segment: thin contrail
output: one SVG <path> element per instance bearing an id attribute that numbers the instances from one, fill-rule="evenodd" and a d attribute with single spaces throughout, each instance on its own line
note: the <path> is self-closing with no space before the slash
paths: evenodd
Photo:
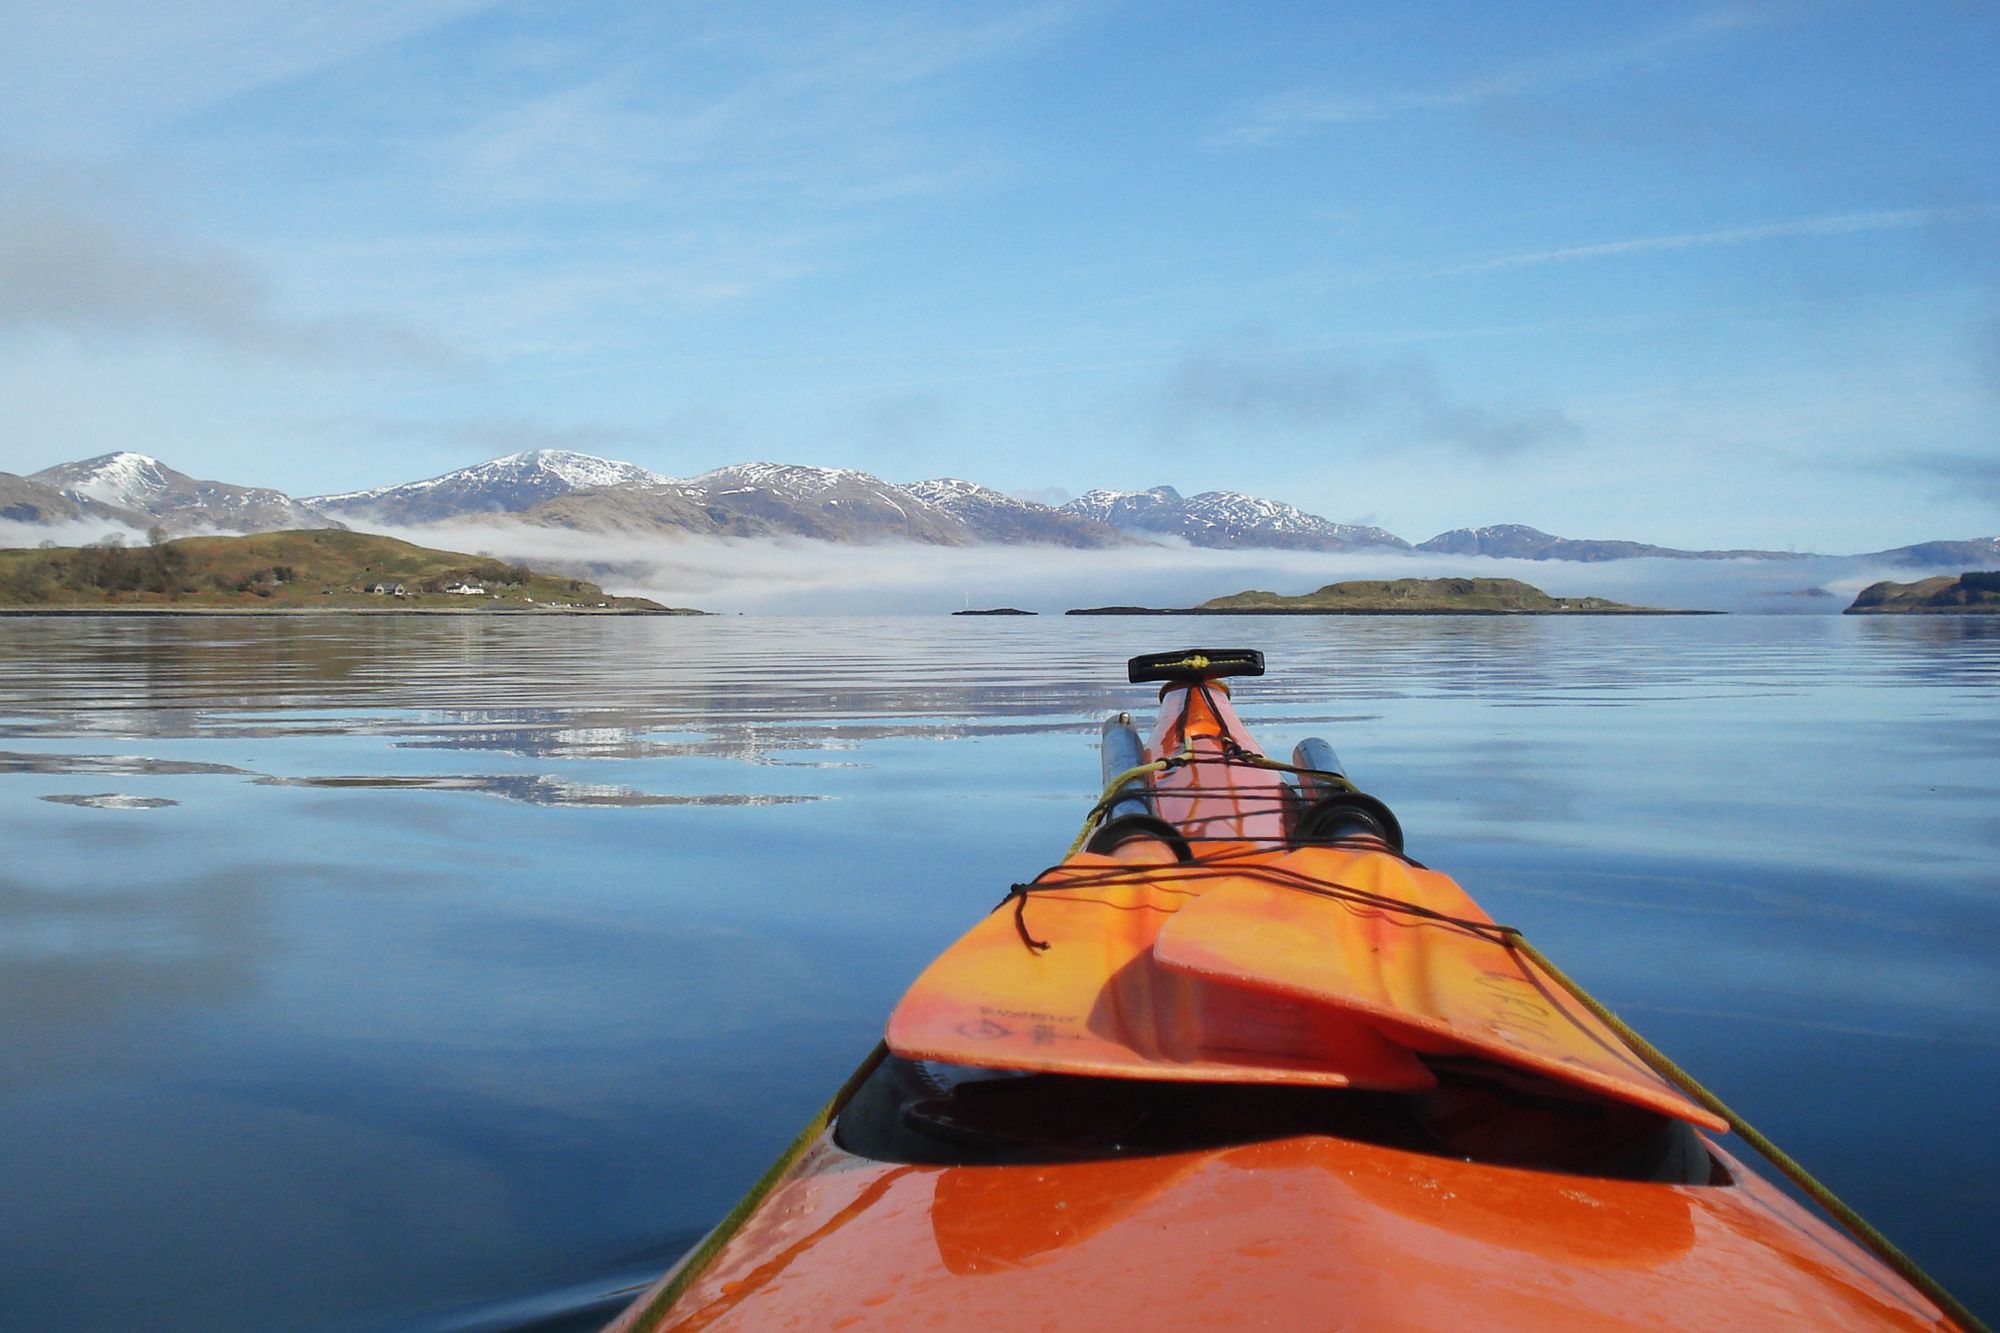
<path id="1" fill-rule="evenodd" d="M 1409 278 L 1438 278 L 1640 253 L 1718 247 L 1797 237 L 1838 235 L 1965 222 L 2000 216 L 2000 205 L 1985 204 L 1941 209 L 1907 209 L 1833 215 L 1751 226 L 1633 238 L 1505 255 L 1403 274 Z"/>

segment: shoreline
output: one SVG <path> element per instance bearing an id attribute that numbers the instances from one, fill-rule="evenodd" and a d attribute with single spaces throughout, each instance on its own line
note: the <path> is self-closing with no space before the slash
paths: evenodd
<path id="1" fill-rule="evenodd" d="M 389 617 L 429 616 L 434 617 L 676 617 L 709 616 L 708 612 L 684 609 L 606 608 L 570 608 L 336 607 L 275 607 L 95 606 L 0 607 L 0 617 L 229 617 L 244 618 Z"/>
<path id="2" fill-rule="evenodd" d="M 1641 608 L 1549 610 L 1486 608 L 1292 608 L 1173 608 L 1103 607 L 1070 609 L 1062 613 L 1069 616 L 1492 616 L 1561 618 L 1574 617 L 1694 616 L 1716 616 L 1730 613 L 1718 610 Z"/>

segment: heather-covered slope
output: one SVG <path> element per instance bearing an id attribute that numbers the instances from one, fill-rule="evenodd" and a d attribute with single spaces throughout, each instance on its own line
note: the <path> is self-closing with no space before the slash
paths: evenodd
<path id="1" fill-rule="evenodd" d="M 1951 614 L 1955 613 L 2000 614 L 2000 572 L 1968 572 L 1957 577 L 1943 576 L 1906 583 L 1883 581 L 1866 587 L 1846 610 L 1846 614 Z"/>
<path id="2" fill-rule="evenodd" d="M 0 607 L 87 607 L 259 609 L 444 609 L 466 611 L 561 609 L 665 610 L 647 599 L 609 597 L 595 583 L 545 574 L 487 557 L 427 548 L 391 538 L 339 530 L 321 529 L 230 537 L 192 537 L 139 548 L 112 545 L 0 551 Z"/>

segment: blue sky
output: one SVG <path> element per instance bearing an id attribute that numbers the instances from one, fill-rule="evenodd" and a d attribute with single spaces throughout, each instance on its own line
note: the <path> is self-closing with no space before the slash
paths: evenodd
<path id="1" fill-rule="evenodd" d="M 469 0 L 190 0 L 174 7 L 82 1 L 0 14 L 0 470 L 134 447 L 197 474 L 309 493 L 420 477 L 524 447 L 576 447 L 682 475 L 749 458 L 855 466 L 899 480 L 958 474 L 1008 489 L 1174 486 L 1252 490 L 1419 540 L 1447 527 L 1514 520 L 1572 536 L 1843 551 L 2000 531 L 2000 9 L 1978 4 L 1579 5 L 488 5 Z"/>

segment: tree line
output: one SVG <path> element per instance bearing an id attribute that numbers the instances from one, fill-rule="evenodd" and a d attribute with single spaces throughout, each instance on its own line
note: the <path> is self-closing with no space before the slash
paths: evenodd
<path id="1" fill-rule="evenodd" d="M 78 593 L 152 593 L 173 597 L 199 590 L 186 552 L 170 544 L 131 548 L 106 542 L 73 549 L 42 550 L 27 558 L 0 564 L 0 601 L 34 604 L 70 600 Z"/>

